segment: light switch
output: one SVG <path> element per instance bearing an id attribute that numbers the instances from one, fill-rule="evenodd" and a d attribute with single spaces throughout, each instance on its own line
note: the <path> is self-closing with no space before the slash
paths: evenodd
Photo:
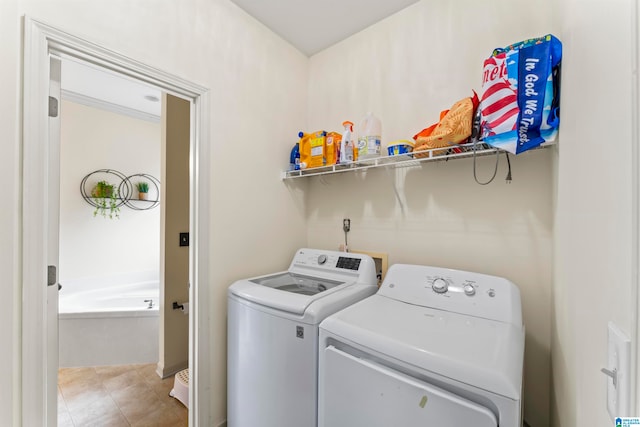
<path id="1" fill-rule="evenodd" d="M 607 409 L 611 418 L 630 416 L 629 412 L 630 398 L 630 354 L 631 344 L 629 339 L 611 320 L 608 324 L 608 366 L 602 370 L 607 376 Z"/>

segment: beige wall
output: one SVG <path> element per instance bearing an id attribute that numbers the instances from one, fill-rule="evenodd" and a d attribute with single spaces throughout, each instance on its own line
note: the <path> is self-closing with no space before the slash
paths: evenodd
<path id="1" fill-rule="evenodd" d="M 189 165 L 190 143 L 190 102 L 167 94 L 163 94 L 162 123 L 162 190 L 161 222 L 162 226 L 161 237 L 161 272 L 160 276 L 161 290 L 160 355 L 158 365 L 158 371 L 162 377 L 166 377 L 188 367 L 189 333 L 188 316 L 172 307 L 173 302 L 183 303 L 189 301 L 189 246 L 179 246 L 179 233 L 189 231 L 189 182 L 190 174 Z"/>
<path id="2" fill-rule="evenodd" d="M 160 209 L 134 210 L 124 205 L 120 207 L 120 218 L 112 220 L 93 215 L 94 209 L 82 197 L 79 190 L 80 183 L 86 175 L 99 169 L 114 169 L 128 176 L 141 172 L 160 178 L 160 153 L 161 133 L 159 124 L 63 100 L 61 107 L 60 214 L 60 281 L 83 278 L 121 276 L 138 272 L 154 272 L 156 277 L 159 270 Z M 91 182 L 107 178 L 112 184 L 119 185 L 119 180 L 113 176 L 101 174 L 90 178 Z"/>
<path id="3" fill-rule="evenodd" d="M 25 14 L 152 66 L 210 88 L 210 149 L 211 201 L 210 235 L 200 237 L 211 241 L 211 282 L 202 286 L 210 286 L 211 378 L 204 380 L 210 384 L 212 423 L 216 424 L 226 417 L 226 289 L 236 279 L 286 268 L 295 249 L 306 244 L 306 225 L 303 206 L 296 196 L 296 189 L 290 189 L 280 181 L 280 171 L 287 166 L 289 153 L 299 128 L 306 126 L 306 112 L 308 59 L 227 0 L 191 0 L 176 2 L 133 3 L 127 0 L 100 0 L 82 3 L 59 0 L 3 0 L 0 4 L 1 51 L 3 55 L 0 107 L 3 136 L 0 140 L 0 173 L 5 191 L 5 203 L 0 211 L 0 266 L 3 276 L 0 286 L 10 307 L 0 311 L 0 339 L 9 344 L 0 351 L 0 374 L 3 379 L 13 378 L 12 386 L 0 387 L 0 425 L 18 423 L 20 387 L 20 347 L 19 226 L 19 133 L 21 98 L 21 16 Z"/>
<path id="4" fill-rule="evenodd" d="M 632 67 L 637 66 L 631 62 L 632 48 L 632 0 L 596 1 L 562 0 L 560 4 L 561 26 L 560 38 L 564 41 L 562 88 L 562 122 L 557 160 L 557 190 L 555 216 L 554 280 L 552 349 L 553 371 L 553 426 L 599 426 L 614 425 L 606 411 L 606 379 L 599 369 L 607 365 L 607 321 L 612 320 L 634 340 L 634 294 L 632 248 L 632 145 L 638 142 L 631 140 L 632 118 Z"/>
<path id="5" fill-rule="evenodd" d="M 471 159 L 425 164 L 420 167 L 389 172 L 377 170 L 359 174 L 341 174 L 321 179 L 311 179 L 308 195 L 308 244 L 312 247 L 337 248 L 344 238 L 341 226 L 343 217 L 351 217 L 350 247 L 389 253 L 389 263 L 412 263 L 444 266 L 507 277 L 520 287 L 526 328 L 525 383 L 525 416 L 531 427 L 548 426 L 551 355 L 550 331 L 553 249 L 551 151 L 539 151 L 512 157 L 513 184 L 505 184 L 506 163 L 503 155 L 495 182 L 486 186 L 475 184 Z M 497 0 L 492 2 L 424 0 L 312 57 L 310 62 L 309 103 L 308 117 L 309 129 L 339 130 L 341 121 L 349 119 L 357 124 L 368 110 L 381 118 L 383 145 L 397 139 L 406 139 L 437 120 L 439 112 L 474 90 L 481 92 L 482 62 L 495 48 L 523 39 L 548 33 L 550 2 L 536 2 L 536 8 L 527 1 Z M 494 158 L 485 157 L 477 160 L 479 177 L 486 180 L 493 172 Z M 394 185 L 402 202 L 395 199 Z"/>

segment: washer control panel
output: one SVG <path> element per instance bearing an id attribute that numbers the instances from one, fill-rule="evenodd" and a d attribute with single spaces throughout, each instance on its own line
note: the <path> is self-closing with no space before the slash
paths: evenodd
<path id="1" fill-rule="evenodd" d="M 361 254 L 313 249 L 304 248 L 297 251 L 289 267 L 289 271 L 310 276 L 315 276 L 336 275 L 345 276 L 344 279 L 356 277 L 368 282 L 371 275 L 377 281 L 375 270 L 375 264 L 370 256 Z"/>
<path id="2" fill-rule="evenodd" d="M 337 253 L 329 251 L 309 250 L 299 250 L 291 265 L 300 266 L 311 266 L 335 269 L 337 268 L 358 271 L 361 259 L 350 254 L 346 253 Z"/>
<path id="3" fill-rule="evenodd" d="M 522 325 L 520 294 L 516 285 L 504 278 L 477 273 L 434 267 L 396 264 L 389 269 L 378 294 L 412 304 L 490 319 Z"/>

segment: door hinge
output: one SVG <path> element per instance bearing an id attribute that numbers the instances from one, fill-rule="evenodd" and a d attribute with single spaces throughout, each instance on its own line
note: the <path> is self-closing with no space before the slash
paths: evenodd
<path id="1" fill-rule="evenodd" d="M 48 113 L 49 117 L 58 117 L 58 110 L 59 112 L 58 105 L 58 101 L 55 97 L 51 96 L 49 96 L 49 109 Z"/>
<path id="2" fill-rule="evenodd" d="M 47 269 L 47 286 L 52 286 L 56 284 L 57 282 L 57 271 L 56 266 L 52 265 L 49 265 Z"/>

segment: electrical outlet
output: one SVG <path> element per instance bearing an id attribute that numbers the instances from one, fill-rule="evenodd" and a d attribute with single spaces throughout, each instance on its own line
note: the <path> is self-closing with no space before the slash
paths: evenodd
<path id="1" fill-rule="evenodd" d="M 345 218 L 344 220 L 343 218 L 343 230 L 345 233 L 350 232 L 350 220 L 349 218 Z"/>

